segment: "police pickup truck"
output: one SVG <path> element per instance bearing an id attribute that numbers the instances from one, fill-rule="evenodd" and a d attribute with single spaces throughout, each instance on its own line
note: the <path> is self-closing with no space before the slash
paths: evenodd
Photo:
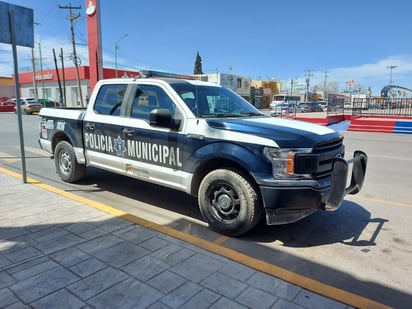
<path id="1" fill-rule="evenodd" d="M 362 188 L 368 159 L 364 152 L 357 150 L 349 160 L 344 159 L 345 150 L 342 136 L 330 128 L 299 121 L 273 118 L 262 113 L 248 102 L 227 88 L 214 84 L 197 80 L 170 78 L 139 77 L 131 79 L 100 80 L 96 85 L 86 109 L 43 108 L 40 113 L 40 147 L 52 154 L 59 177 L 66 182 L 75 182 L 83 177 L 87 166 L 92 166 L 184 192 L 197 197 L 200 211 L 210 228 L 220 233 L 232 236 L 238 236 L 251 230 L 264 215 L 268 225 L 292 223 L 307 216 L 320 209 L 332 211 L 340 206 L 346 194 L 356 194 Z"/>

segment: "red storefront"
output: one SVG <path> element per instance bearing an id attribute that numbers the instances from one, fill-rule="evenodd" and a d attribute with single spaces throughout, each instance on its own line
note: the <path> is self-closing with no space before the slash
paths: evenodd
<path id="1" fill-rule="evenodd" d="M 87 99 L 90 95 L 90 70 L 89 66 L 78 66 L 79 78 L 79 83 L 77 79 L 76 67 L 70 67 L 58 70 L 47 70 L 39 71 L 33 74 L 33 72 L 21 73 L 19 74 L 20 90 L 21 97 L 33 97 L 50 99 L 59 102 L 65 102 L 65 106 L 80 106 L 85 105 Z M 139 76 L 139 73 L 135 71 L 117 70 L 118 77 L 132 77 Z M 115 78 L 116 69 L 103 69 L 103 75 L 104 79 L 111 78 Z M 62 93 L 62 99 L 60 99 L 60 93 Z M 79 97 L 81 93 L 82 99 Z"/>

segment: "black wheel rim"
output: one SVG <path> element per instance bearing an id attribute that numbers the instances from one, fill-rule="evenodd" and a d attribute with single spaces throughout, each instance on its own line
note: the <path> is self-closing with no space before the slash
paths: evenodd
<path id="1" fill-rule="evenodd" d="M 69 175 L 72 167 L 72 164 L 70 156 L 68 152 L 64 151 L 62 151 L 59 156 L 59 164 L 61 172 L 66 175 Z"/>
<path id="2" fill-rule="evenodd" d="M 210 204 L 211 202 L 213 212 L 218 219 L 222 221 L 228 221 L 236 219 L 238 217 L 240 210 L 240 200 L 236 192 L 232 186 L 226 183 L 216 183 L 211 187 L 210 194 Z"/>

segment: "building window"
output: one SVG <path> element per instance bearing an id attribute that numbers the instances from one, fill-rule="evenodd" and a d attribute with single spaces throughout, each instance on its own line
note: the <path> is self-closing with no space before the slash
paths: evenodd
<path id="1" fill-rule="evenodd" d="M 237 78 L 237 88 L 242 88 L 242 79 L 241 78 Z"/>
<path id="2" fill-rule="evenodd" d="M 71 87 L 70 89 L 72 102 L 75 102 L 74 106 L 75 105 L 80 106 L 80 99 L 79 92 L 77 87 Z"/>

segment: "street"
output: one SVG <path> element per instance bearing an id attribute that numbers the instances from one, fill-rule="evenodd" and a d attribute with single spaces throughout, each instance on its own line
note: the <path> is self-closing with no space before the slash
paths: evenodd
<path id="1" fill-rule="evenodd" d="M 37 143 L 38 137 L 39 117 L 35 115 L 23 115 L 23 123 L 27 170 L 29 177 L 78 195 L 92 199 L 159 224 L 165 225 L 209 241 L 217 242 L 224 246 L 250 256 L 333 286 L 397 308 L 406 307 L 412 299 L 412 263 L 410 258 L 412 251 L 412 209 L 410 183 L 412 175 L 410 151 L 412 147 L 412 136 L 396 134 L 344 132 L 347 158 L 358 148 L 368 153 L 368 168 L 364 187 L 358 195 L 347 196 L 341 208 L 335 212 L 329 213 L 320 211 L 296 223 L 280 226 L 259 226 L 245 236 L 238 238 L 225 237 L 209 230 L 201 218 L 196 199 L 182 193 L 92 168 L 88 169 L 87 177 L 78 184 L 63 183 L 55 173 L 54 161 L 50 160 L 50 155 L 40 149 Z M 21 173 L 21 165 L 17 117 L 14 113 L 0 113 L 2 128 L 0 135 L 0 166 Z"/>

